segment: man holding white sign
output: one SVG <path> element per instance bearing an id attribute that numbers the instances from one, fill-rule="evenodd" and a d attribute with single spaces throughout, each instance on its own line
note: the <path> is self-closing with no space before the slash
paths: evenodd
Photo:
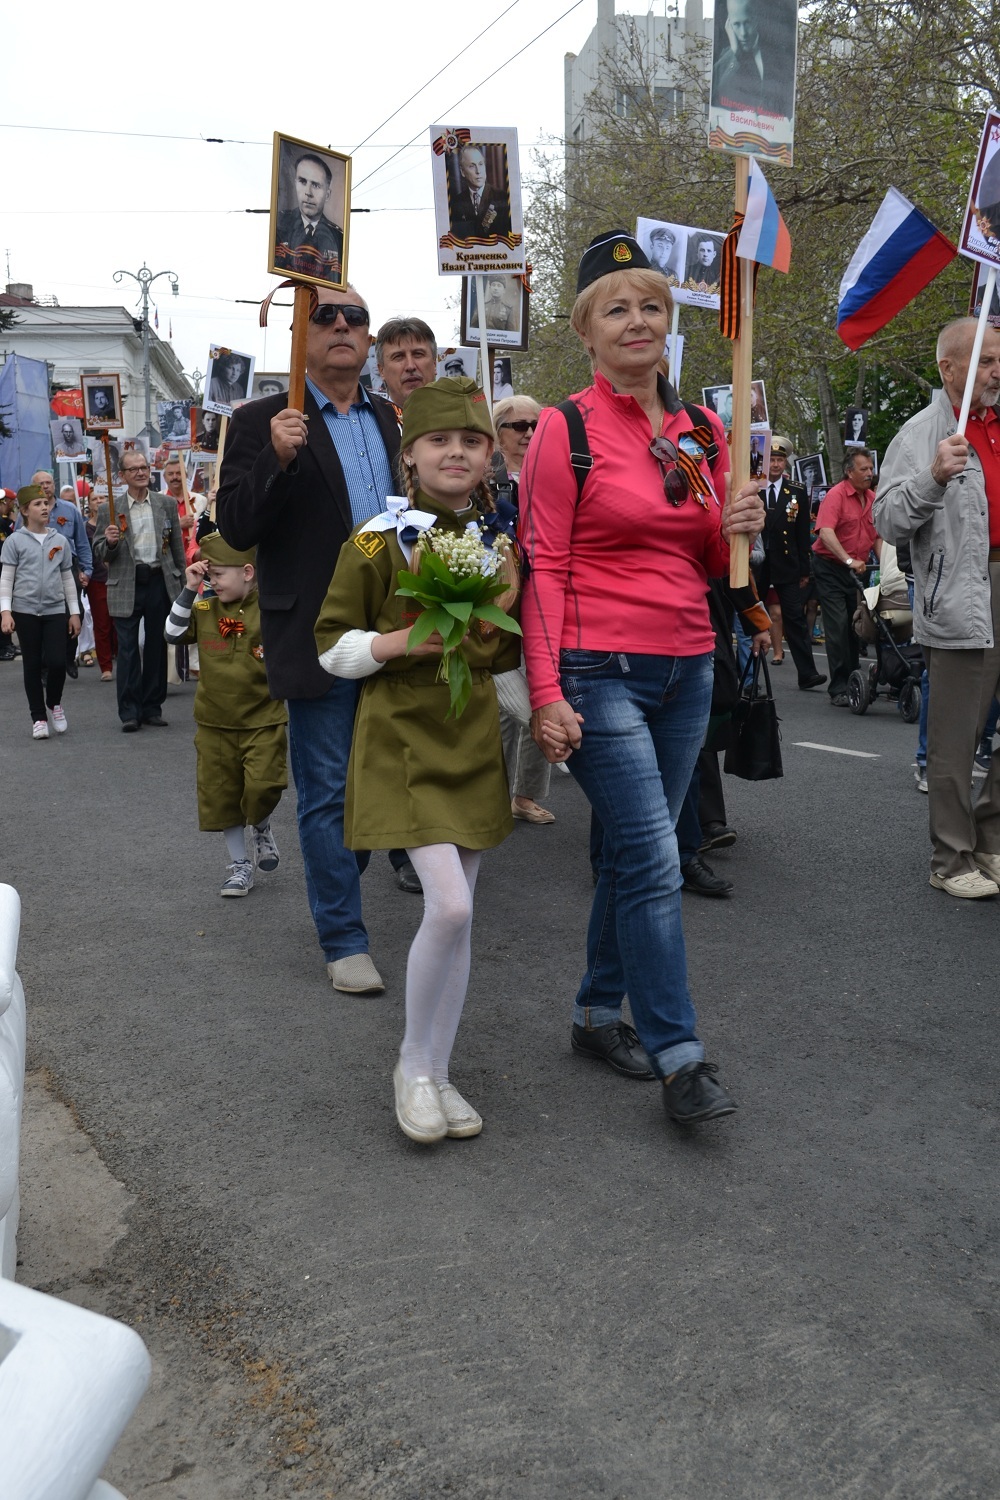
<path id="1" fill-rule="evenodd" d="M 909 540 L 914 577 L 914 634 L 928 658 L 930 684 L 927 773 L 932 851 L 930 884 L 956 897 L 979 898 L 1000 894 L 1000 769 L 995 758 L 975 807 L 970 788 L 973 759 L 993 697 L 1000 688 L 1000 415 L 1000 331 L 987 327 L 971 385 L 971 408 L 965 436 L 956 431 L 977 331 L 976 319 L 963 318 L 946 325 L 937 341 L 937 360 L 943 387 L 931 404 L 906 422 L 885 453 L 873 519 L 880 534 L 895 545 Z"/>

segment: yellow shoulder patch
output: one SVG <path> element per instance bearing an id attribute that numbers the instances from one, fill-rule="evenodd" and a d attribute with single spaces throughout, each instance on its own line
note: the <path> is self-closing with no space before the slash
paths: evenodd
<path id="1" fill-rule="evenodd" d="M 199 600 L 194 603 L 194 608 L 200 610 L 205 611 L 210 610 L 211 606 L 210 601 L 204 600 Z"/>
<path id="2" fill-rule="evenodd" d="M 366 557 L 372 558 L 385 547 L 385 541 L 380 533 L 373 531 L 364 531 L 354 537 L 354 544 Z"/>

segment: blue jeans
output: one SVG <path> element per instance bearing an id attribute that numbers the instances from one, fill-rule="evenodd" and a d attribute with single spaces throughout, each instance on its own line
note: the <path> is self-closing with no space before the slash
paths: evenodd
<path id="1" fill-rule="evenodd" d="M 360 875 L 369 861 L 369 851 L 354 853 L 344 846 L 344 811 L 347 771 L 351 747 L 358 687 L 354 680 L 334 679 L 331 688 L 319 699 L 288 699 L 290 758 L 296 787 L 298 825 L 309 903 L 322 951 L 327 962 L 369 951 L 369 941 L 362 917 Z"/>
<path id="2" fill-rule="evenodd" d="M 587 969 L 575 1001 L 573 1023 L 593 1028 L 619 1022 L 626 990 L 639 1036 L 660 1078 L 704 1057 L 688 987 L 681 913 L 681 876 L 675 826 L 707 728 L 713 685 L 713 653 L 687 658 L 572 650 L 561 652 L 561 682 L 566 701 L 584 717 L 582 746 L 571 755 L 568 765 L 605 829 L 587 940 Z"/>

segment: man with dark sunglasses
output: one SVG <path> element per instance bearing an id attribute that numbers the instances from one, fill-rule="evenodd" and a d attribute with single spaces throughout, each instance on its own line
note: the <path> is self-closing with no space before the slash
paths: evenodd
<path id="1" fill-rule="evenodd" d="M 287 700 L 291 760 L 296 784 L 298 820 L 310 906 L 333 987 L 349 993 L 377 993 L 385 987 L 368 953 L 368 936 L 362 919 L 359 877 L 369 858 L 344 849 L 343 809 L 356 699 L 356 683 L 329 677 L 319 665 L 313 630 L 342 546 L 355 525 L 385 510 L 399 448 L 399 429 L 391 404 L 369 396 L 359 382 L 370 348 L 368 307 L 354 287 L 322 289 L 308 330 L 305 411 L 290 410 L 286 392 L 237 407 L 230 424 L 216 507 L 219 530 L 227 542 L 241 550 L 256 546 L 264 659 L 272 697 Z"/>

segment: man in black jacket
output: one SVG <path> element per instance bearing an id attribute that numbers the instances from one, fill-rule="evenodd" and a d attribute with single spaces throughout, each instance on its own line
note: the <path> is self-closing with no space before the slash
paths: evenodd
<path id="1" fill-rule="evenodd" d="M 805 490 L 789 481 L 786 473 L 793 449 L 789 439 L 775 435 L 772 440 L 768 482 L 760 491 L 765 507 L 765 523 L 763 532 L 764 560 L 754 571 L 760 598 L 765 601 L 769 587 L 774 586 L 780 603 L 783 629 L 798 675 L 798 687 L 803 690 L 822 685 L 828 679 L 817 671 L 812 651 L 811 636 L 805 617 L 805 604 L 811 564 L 809 506 Z"/>
<path id="2" fill-rule="evenodd" d="M 374 993 L 385 987 L 368 953 L 368 938 L 362 918 L 359 874 L 369 858 L 346 850 L 343 843 L 344 799 L 358 684 L 346 679 L 331 679 L 319 665 L 313 630 L 342 546 L 354 525 L 385 510 L 385 496 L 394 492 L 393 469 L 399 450 L 399 431 L 391 404 L 370 399 L 358 380 L 370 349 L 368 309 L 354 287 L 341 290 L 321 288 L 308 332 L 305 413 L 290 409 L 284 393 L 240 406 L 231 418 L 216 509 L 219 530 L 227 542 L 242 550 L 256 545 L 259 595 L 265 664 L 272 697 L 287 700 L 291 763 L 296 784 L 299 831 L 311 910 L 334 988 L 353 993 Z"/>

